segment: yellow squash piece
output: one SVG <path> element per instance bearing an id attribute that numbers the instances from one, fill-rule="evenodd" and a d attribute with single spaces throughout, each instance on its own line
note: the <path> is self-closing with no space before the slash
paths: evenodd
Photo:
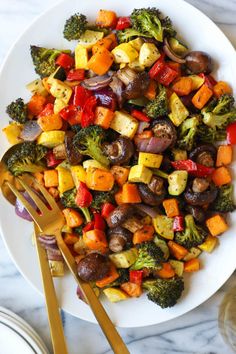
<path id="1" fill-rule="evenodd" d="M 38 79 L 35 80 L 26 85 L 26 87 L 32 94 L 36 94 L 36 93 L 41 95 L 43 96 L 47 96 L 48 94 L 48 93 L 44 86 L 42 82 L 42 80 Z"/>
<path id="2" fill-rule="evenodd" d="M 115 63 L 129 63 L 133 61 L 139 56 L 138 52 L 131 44 L 127 43 L 123 43 L 119 45 L 112 50 L 112 55 L 113 53 Z"/>
<path id="3" fill-rule="evenodd" d="M 75 49 L 75 68 L 78 69 L 88 69 L 88 50 L 84 47 L 82 45 L 78 44 Z"/>
<path id="4" fill-rule="evenodd" d="M 132 166 L 129 173 L 128 181 L 130 182 L 143 183 L 148 184 L 150 181 L 152 177 L 152 171 L 143 165 L 134 165 L 136 166 Z"/>
<path id="5" fill-rule="evenodd" d="M 198 89 L 203 85 L 205 80 L 204 78 L 197 75 L 191 75 L 187 77 L 191 78 L 192 82 L 192 91 L 194 91 Z"/>
<path id="6" fill-rule="evenodd" d="M 138 51 L 140 51 L 141 48 L 144 42 L 145 41 L 141 38 L 139 37 L 135 39 L 128 42 L 132 47 Z"/>
<path id="7" fill-rule="evenodd" d="M 170 96 L 169 103 L 169 104 L 171 112 L 169 115 L 169 117 L 175 126 L 177 126 L 177 127 L 188 117 L 189 113 L 189 112 L 182 102 L 181 100 L 176 93 L 174 93 Z"/>
<path id="8" fill-rule="evenodd" d="M 78 41 L 78 44 L 83 47 L 89 50 L 90 49 L 100 40 L 104 37 L 104 33 L 100 31 L 86 30 L 80 37 Z"/>
<path id="9" fill-rule="evenodd" d="M 8 141 L 11 145 L 14 145 L 18 143 L 22 142 L 22 140 L 20 137 L 22 129 L 23 126 L 15 123 L 14 123 L 9 124 L 9 125 L 2 129 L 2 132 L 5 134 Z"/>
<path id="10" fill-rule="evenodd" d="M 143 152 L 139 152 L 138 165 L 141 165 L 152 168 L 159 168 L 162 162 L 163 158 L 163 156 L 159 154 L 147 153 Z"/>
<path id="11" fill-rule="evenodd" d="M 86 171 L 87 170 L 90 168 L 97 168 L 99 169 L 108 170 L 107 168 L 102 165 L 102 164 L 97 161 L 93 159 L 90 159 L 83 162 L 83 167 Z"/>
<path id="12" fill-rule="evenodd" d="M 217 237 L 211 236 L 213 235 L 208 235 L 206 239 L 202 244 L 198 246 L 201 250 L 206 252 L 211 253 L 214 249 L 218 243 L 219 242 Z"/>
<path id="13" fill-rule="evenodd" d="M 132 69 L 137 72 L 141 72 L 145 70 L 145 66 L 143 64 L 142 66 L 138 59 L 137 59 L 128 64 L 128 66 Z M 122 65 L 124 64 L 119 64 Z M 125 63 L 124 65 L 126 65 Z"/>
<path id="14" fill-rule="evenodd" d="M 60 111 L 67 106 L 67 103 L 62 99 L 56 98 L 54 102 L 54 108 L 53 106 L 54 112 L 54 114 L 59 114 Z"/>
<path id="15" fill-rule="evenodd" d="M 131 249 L 124 251 L 116 253 L 110 254 L 109 257 L 112 262 L 118 268 L 128 268 L 133 264 L 134 264 L 137 258 L 138 254 L 138 252 L 136 248 L 131 248 Z"/>
<path id="16" fill-rule="evenodd" d="M 140 64 L 146 67 L 150 67 L 151 66 L 157 61 L 160 56 L 159 50 L 157 48 L 154 43 L 144 43 L 141 48 L 140 51 L 139 56 L 139 60 Z"/>
<path id="17" fill-rule="evenodd" d="M 81 182 L 86 183 L 86 172 L 84 168 L 80 165 L 75 165 L 77 166 L 71 166 L 71 171 L 72 177 L 76 187 L 78 187 L 80 181 Z"/>
<path id="18" fill-rule="evenodd" d="M 53 78 L 53 79 L 50 80 L 51 87 L 50 88 L 50 92 L 54 98 L 62 99 L 64 102 L 68 103 L 71 97 L 73 91 L 72 90 L 68 85 L 61 81 Z"/>
<path id="19" fill-rule="evenodd" d="M 174 270 L 176 274 L 177 275 L 181 277 L 183 275 L 184 269 L 184 262 L 176 260 L 169 260 L 170 265 L 171 265 Z"/>
<path id="20" fill-rule="evenodd" d="M 110 302 L 117 302 L 128 299 L 129 297 L 125 292 L 120 289 L 114 288 L 107 288 L 103 290 L 104 293 L 107 297 Z"/>
<path id="21" fill-rule="evenodd" d="M 198 247 L 191 247 L 188 253 L 183 259 L 184 261 L 188 261 L 194 259 L 194 258 L 198 258 L 199 256 L 202 252 Z"/>
<path id="22" fill-rule="evenodd" d="M 167 216 L 163 215 L 157 215 L 153 220 L 153 225 L 155 229 L 155 230 L 158 234 L 166 239 L 172 240 L 174 239 L 173 222 L 173 218 L 168 218 Z"/>
<path id="23" fill-rule="evenodd" d="M 37 143 L 41 145 L 45 146 L 49 148 L 53 148 L 56 146 L 64 143 L 65 136 L 65 132 L 64 131 L 56 130 L 52 130 L 54 131 L 43 132 L 38 138 Z"/>
<path id="24" fill-rule="evenodd" d="M 138 128 L 138 121 L 129 114 L 125 112 L 119 111 L 115 111 L 114 116 L 111 122 L 110 127 L 112 129 L 118 132 L 118 133 L 131 139 L 133 139 L 134 135 L 135 135 Z"/>
<path id="25" fill-rule="evenodd" d="M 58 172 L 58 188 L 60 195 L 67 191 L 68 190 L 73 189 L 75 185 L 70 170 L 67 169 L 63 167 L 59 167 L 59 165 L 56 169 Z"/>

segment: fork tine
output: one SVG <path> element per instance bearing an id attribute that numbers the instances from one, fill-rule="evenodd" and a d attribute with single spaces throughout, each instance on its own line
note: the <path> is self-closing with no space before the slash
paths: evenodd
<path id="1" fill-rule="evenodd" d="M 20 178 L 17 178 L 17 179 L 23 187 L 28 194 L 29 194 L 31 198 L 35 203 L 39 209 L 42 213 L 45 213 L 50 212 L 45 204 L 31 188 Z"/>
<path id="2" fill-rule="evenodd" d="M 37 185 L 37 186 L 44 197 L 52 209 L 54 208 L 58 208 L 58 206 L 55 200 L 47 190 L 39 183 L 35 180 L 35 181 Z"/>
<path id="3" fill-rule="evenodd" d="M 24 206 L 28 212 L 34 220 L 35 222 L 38 226 L 41 232 L 42 232 L 41 225 L 40 227 L 39 220 L 39 216 L 37 212 L 35 210 L 30 204 L 24 197 L 11 183 L 7 182 L 6 182 L 9 187 L 15 195 L 20 201 Z"/>

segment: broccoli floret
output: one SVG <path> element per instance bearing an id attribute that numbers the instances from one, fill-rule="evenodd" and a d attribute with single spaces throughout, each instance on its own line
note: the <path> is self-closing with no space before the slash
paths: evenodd
<path id="1" fill-rule="evenodd" d="M 195 144 L 198 130 L 198 126 L 200 123 L 200 121 L 198 117 L 191 117 L 193 118 L 186 119 L 180 126 L 178 130 L 178 137 L 177 144 L 179 148 L 189 151 L 191 151 L 193 147 Z"/>
<path id="2" fill-rule="evenodd" d="M 86 16 L 82 14 L 78 13 L 76 13 L 66 20 L 66 21 L 63 32 L 64 38 L 68 40 L 69 41 L 74 40 L 78 40 L 85 31 L 88 22 Z"/>
<path id="3" fill-rule="evenodd" d="M 6 113 L 8 114 L 11 119 L 21 124 L 22 124 L 26 123 L 28 119 L 27 110 L 27 106 L 24 102 L 22 98 L 18 98 L 17 100 L 12 102 L 8 105 L 6 109 Z"/>
<path id="4" fill-rule="evenodd" d="M 211 204 L 211 208 L 216 211 L 224 213 L 231 212 L 235 210 L 236 209 L 236 205 L 234 204 L 233 195 L 233 185 L 230 184 L 219 187 L 219 191 L 217 197 L 213 203 Z"/>
<path id="5" fill-rule="evenodd" d="M 82 236 L 83 234 L 83 228 L 86 226 L 83 224 L 77 227 L 73 228 L 73 232 L 77 234 L 79 235 L 77 236 Z"/>
<path id="6" fill-rule="evenodd" d="M 167 93 L 166 88 L 160 85 L 159 89 L 159 93 L 156 98 L 148 103 L 145 110 L 148 116 L 152 118 L 157 118 L 165 115 L 168 114 L 168 104 Z"/>
<path id="7" fill-rule="evenodd" d="M 101 210 L 102 205 L 105 203 L 114 203 L 114 190 L 107 192 L 94 192 L 93 195 L 93 200 L 91 204 L 91 207 L 97 210 Z"/>
<path id="8" fill-rule="evenodd" d="M 226 94 L 220 97 L 215 103 L 214 99 L 208 106 L 203 109 L 202 109 L 201 113 L 203 114 L 203 123 L 213 129 L 223 129 L 229 124 L 235 121 L 236 119 L 236 109 L 234 106 L 234 99 L 232 95 Z"/>
<path id="9" fill-rule="evenodd" d="M 215 129 L 211 128 L 204 124 L 200 124 L 198 127 L 197 136 L 198 141 L 208 143 L 213 143 L 213 144 L 218 141 L 224 141 L 226 138 L 226 130 L 224 129 Z"/>
<path id="10" fill-rule="evenodd" d="M 180 277 L 173 277 L 175 278 L 165 279 L 149 279 L 144 281 L 142 285 L 144 289 L 148 290 L 148 291 L 147 295 L 148 299 L 152 301 L 158 305 L 163 308 L 172 307 L 176 304 L 182 293 L 184 289 L 184 283 L 182 278 Z"/>
<path id="11" fill-rule="evenodd" d="M 194 219 L 192 215 L 186 215 L 185 218 L 185 230 L 181 232 L 177 232 L 175 235 L 175 241 L 179 244 L 189 249 L 193 247 L 195 247 L 203 243 L 205 239 L 207 236 L 207 232 L 200 226 L 196 225 Z"/>
<path id="12" fill-rule="evenodd" d="M 129 281 L 129 271 L 128 269 L 120 268 L 121 269 L 117 269 L 117 271 L 119 274 L 119 278 L 118 278 L 111 283 L 108 284 L 107 287 L 117 287 L 124 283 Z"/>
<path id="13" fill-rule="evenodd" d="M 176 36 L 176 32 L 173 27 L 171 19 L 168 16 L 161 20 L 161 22 L 163 30 L 164 36 L 169 37 L 174 37 Z"/>
<path id="14" fill-rule="evenodd" d="M 73 140 L 73 143 L 75 147 L 82 155 L 86 155 L 91 157 L 105 166 L 109 166 L 109 162 L 108 158 L 104 155 L 102 148 L 102 144 L 105 138 L 105 132 L 101 127 L 93 125 L 90 126 L 80 130 L 75 136 Z"/>
<path id="15" fill-rule="evenodd" d="M 145 34 L 140 32 L 135 29 L 131 28 L 127 28 L 127 29 L 121 31 L 117 31 L 117 36 L 119 43 L 127 42 L 134 38 L 135 37 L 144 37 L 151 38 L 151 35 Z"/>
<path id="16" fill-rule="evenodd" d="M 47 148 L 41 145 L 37 145 L 33 142 L 24 142 L 15 145 L 9 150 L 5 158 L 5 162 L 9 171 L 15 176 L 18 176 L 22 174 L 27 172 L 31 173 L 42 172 L 45 168 L 44 159 L 47 153 Z"/>
<path id="17" fill-rule="evenodd" d="M 160 18 L 160 11 L 155 8 L 143 8 L 139 9 L 134 9 L 130 17 L 131 18 L 132 26 L 134 29 L 144 34 L 147 34 L 154 38 L 158 41 L 162 42 L 163 40 L 163 30 Z"/>
<path id="18" fill-rule="evenodd" d="M 161 268 L 160 263 L 164 261 L 164 254 L 162 250 L 152 241 L 148 241 L 137 245 L 138 251 L 138 257 L 133 265 L 132 265 L 131 269 L 134 270 L 139 270 L 144 268 L 153 269 L 159 269 Z"/>
<path id="19" fill-rule="evenodd" d="M 50 76 L 57 68 L 56 61 L 57 57 L 63 52 L 64 53 L 68 53 L 72 52 L 66 50 L 64 51 L 56 49 L 49 49 L 37 46 L 32 45 L 30 48 L 31 52 L 31 56 L 34 64 L 36 73 L 42 78 Z"/>
<path id="20" fill-rule="evenodd" d="M 81 210 L 85 218 L 86 222 L 90 222 L 91 220 L 91 216 L 88 208 L 84 207 L 80 207 L 76 204 L 75 200 L 77 191 L 76 192 L 76 188 L 71 189 L 63 193 L 61 197 L 61 201 L 62 205 L 66 208 L 72 208 Z"/>

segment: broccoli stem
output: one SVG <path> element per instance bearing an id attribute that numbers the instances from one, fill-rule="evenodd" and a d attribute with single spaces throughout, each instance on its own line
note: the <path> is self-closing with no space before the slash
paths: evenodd
<path id="1" fill-rule="evenodd" d="M 85 218 L 87 223 L 90 222 L 91 222 L 91 216 L 88 208 L 84 207 L 80 207 L 80 209 L 82 212 Z"/>

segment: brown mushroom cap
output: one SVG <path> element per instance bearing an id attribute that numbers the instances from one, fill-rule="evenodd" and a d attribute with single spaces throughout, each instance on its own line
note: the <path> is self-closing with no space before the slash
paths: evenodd
<path id="1" fill-rule="evenodd" d="M 135 208 L 129 204 L 122 204 L 112 211 L 106 220 L 108 225 L 110 228 L 114 228 L 121 225 L 122 223 L 132 215 L 136 212 Z"/>
<path id="2" fill-rule="evenodd" d="M 101 279 L 105 277 L 108 273 L 110 268 L 108 259 L 104 256 L 98 253 L 94 252 L 89 254 L 79 262 L 78 267 L 78 274 L 81 279 L 85 281 L 96 281 Z"/>
<path id="3" fill-rule="evenodd" d="M 214 201 L 217 196 L 217 194 L 218 192 L 216 187 L 211 184 L 209 189 L 203 192 L 193 192 L 191 187 L 188 187 L 185 193 L 184 192 L 184 197 L 187 203 L 194 206 L 203 206 L 204 204 L 211 203 Z"/>
<path id="4" fill-rule="evenodd" d="M 105 144 L 104 146 L 104 150 L 108 158 L 111 162 L 113 164 L 123 164 L 128 162 L 134 153 L 134 146 L 132 142 L 129 138 L 122 136 L 119 137 L 119 138 L 114 141 L 110 144 Z"/>
<path id="5" fill-rule="evenodd" d="M 131 244 L 132 238 L 132 233 L 126 229 L 122 227 L 115 227 L 117 228 L 109 229 L 108 233 L 109 241 L 109 249 L 114 252 L 119 252 Z"/>
<path id="6" fill-rule="evenodd" d="M 212 71 L 213 67 L 212 60 L 210 56 L 206 53 L 201 51 L 193 51 L 188 53 L 185 57 L 186 62 L 185 65 L 187 69 L 187 73 L 191 74 L 195 74 L 204 73 L 208 74 Z"/>
<path id="7" fill-rule="evenodd" d="M 215 163 L 215 161 L 217 150 L 215 146 L 211 144 L 204 144 L 197 146 L 195 149 L 190 152 L 189 157 L 191 160 L 196 161 L 196 162 L 209 167 L 213 167 Z"/>

